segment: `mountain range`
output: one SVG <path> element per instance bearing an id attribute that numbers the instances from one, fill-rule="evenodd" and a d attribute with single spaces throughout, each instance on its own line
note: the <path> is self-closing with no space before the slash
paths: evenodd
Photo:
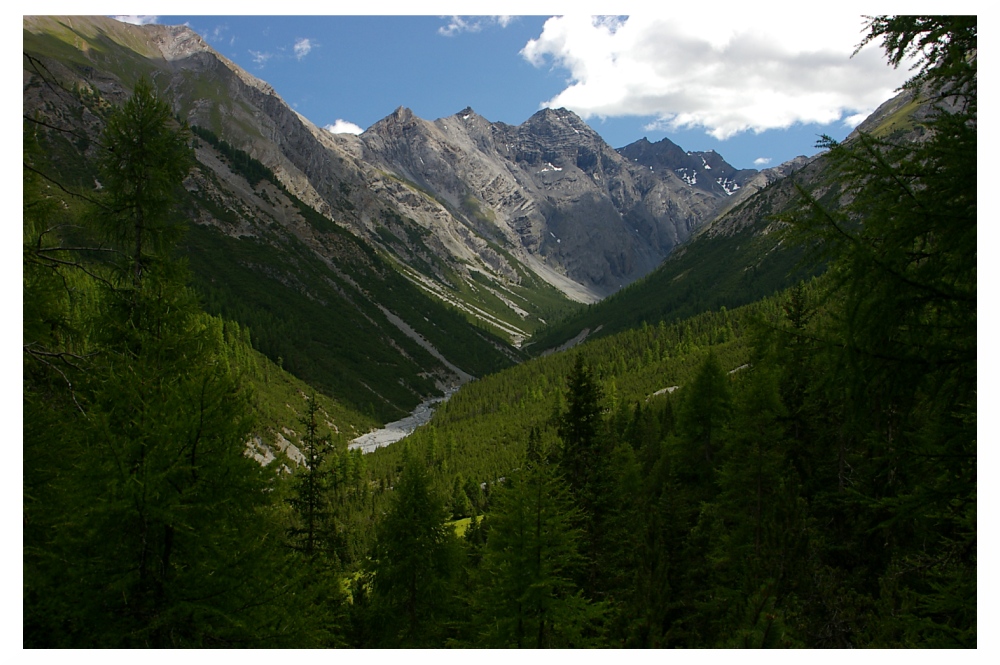
<path id="1" fill-rule="evenodd" d="M 183 213 L 192 223 L 184 247 L 208 309 L 249 327 L 255 346 L 301 378 L 378 419 L 392 419 L 446 388 L 520 360 L 522 346 L 546 325 L 603 299 L 653 272 L 661 262 L 728 211 L 747 210 L 747 201 L 810 162 L 804 157 L 765 171 L 733 168 L 716 152 L 687 152 L 667 139 L 652 143 L 645 139 L 615 150 L 571 110 L 542 109 L 518 126 L 489 121 L 470 108 L 430 122 L 400 107 L 359 135 L 333 134 L 298 114 L 268 85 L 214 51 L 200 36 L 184 26 L 135 26 L 100 17 L 24 17 L 24 115 L 39 121 L 54 180 L 83 192 L 95 189 L 94 166 L 105 112 L 126 98 L 140 76 L 151 80 L 179 118 L 195 131 L 197 165 L 187 180 Z"/>
<path id="2" fill-rule="evenodd" d="M 890 64 L 919 49 L 918 73 L 841 144 L 823 139 L 824 151 L 762 172 L 735 169 L 720 155 L 644 139 L 615 150 L 570 110 L 545 108 L 516 126 L 488 120 L 469 108 L 430 122 L 400 107 L 359 135 L 335 135 L 297 114 L 268 85 L 223 58 L 187 27 L 127 25 L 104 17 L 24 17 L 22 482 L 23 640 L 25 647 L 680 648 L 977 647 L 977 17 L 872 17 L 866 41 L 881 40 Z"/>

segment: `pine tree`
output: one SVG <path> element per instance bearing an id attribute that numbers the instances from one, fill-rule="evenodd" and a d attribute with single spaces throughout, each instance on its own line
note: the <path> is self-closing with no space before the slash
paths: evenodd
<path id="1" fill-rule="evenodd" d="M 687 464 L 703 478 L 707 477 L 713 465 L 722 433 L 732 410 L 732 397 L 728 378 L 713 350 L 709 351 L 691 385 L 684 390 L 682 403 L 678 419 L 678 427 L 682 436 L 688 440 Z"/>
<path id="2" fill-rule="evenodd" d="M 157 96 L 151 83 L 145 78 L 138 80 L 131 96 L 109 116 L 101 139 L 102 155 L 99 163 L 103 205 L 96 215 L 98 222 L 115 245 L 121 247 L 129 263 L 122 268 L 130 274 L 133 289 L 139 287 L 144 270 L 151 260 L 151 254 L 170 248 L 177 239 L 182 227 L 172 216 L 179 186 L 193 164 L 188 130 L 174 121 L 169 106 Z"/>
<path id="3" fill-rule="evenodd" d="M 289 529 L 293 547 L 311 560 L 321 554 L 330 554 L 331 541 L 335 536 L 335 527 L 329 507 L 330 471 L 325 464 L 332 447 L 329 435 L 320 435 L 317 417 L 319 407 L 315 394 L 307 401 L 306 412 L 300 421 L 305 430 L 301 438 L 302 451 L 305 461 L 304 467 L 295 474 L 293 488 L 294 496 L 288 500 L 295 510 L 298 518 L 296 525 Z"/>
<path id="4" fill-rule="evenodd" d="M 342 562 L 338 555 L 338 546 L 341 542 L 331 503 L 335 488 L 335 472 L 331 470 L 333 445 L 329 434 L 320 434 L 318 401 L 315 392 L 307 400 L 306 409 L 300 420 L 304 430 L 300 440 L 305 465 L 296 471 L 292 480 L 292 496 L 287 501 L 295 511 L 294 522 L 287 532 L 295 555 L 292 560 L 295 569 L 287 573 L 288 583 L 294 585 L 298 612 L 296 618 L 301 635 L 300 646 L 333 647 L 344 646 L 348 619 L 345 598 L 342 588 Z"/>
<path id="5" fill-rule="evenodd" d="M 701 603 L 701 611 L 713 620 L 718 645 L 733 646 L 795 645 L 797 640 L 782 618 L 794 614 L 797 607 L 797 594 L 811 590 L 811 575 L 805 502 L 800 499 L 797 477 L 784 458 L 788 447 L 783 426 L 785 410 L 779 396 L 776 373 L 769 367 L 757 366 L 743 376 L 732 428 L 720 453 L 721 462 L 717 477 L 718 494 L 711 504 L 703 506 L 698 529 L 703 531 L 708 542 L 708 557 L 712 563 L 708 585 L 711 591 Z"/>
<path id="6" fill-rule="evenodd" d="M 528 446 L 528 455 L 520 470 L 512 474 L 496 493 L 494 506 L 488 517 L 489 529 L 474 606 L 477 614 L 475 624 L 480 630 L 479 645 L 497 648 L 561 648 L 589 646 L 601 609 L 585 598 L 572 579 L 584 561 L 578 551 L 581 532 L 576 525 L 580 518 L 562 479 L 543 451 L 539 432 L 533 431 Z"/>
<path id="7" fill-rule="evenodd" d="M 566 408 L 559 416 L 558 431 L 563 443 L 559 461 L 569 482 L 577 493 L 586 494 L 593 483 L 604 455 L 605 440 L 603 436 L 602 391 L 594 378 L 591 370 L 585 363 L 582 355 L 577 355 L 574 367 L 567 379 Z"/>
<path id="8" fill-rule="evenodd" d="M 444 523 L 447 516 L 443 501 L 431 487 L 428 473 L 420 460 L 408 454 L 393 490 L 388 511 L 376 525 L 376 538 L 368 574 L 374 620 L 379 624 L 375 631 L 381 633 L 380 641 L 367 646 L 426 647 L 444 645 L 443 625 L 454 602 L 455 590 L 453 586 L 460 563 L 460 544 L 452 528 Z"/>
<path id="9" fill-rule="evenodd" d="M 581 571 L 580 582 L 586 592 L 594 597 L 600 593 L 600 555 L 605 546 L 605 521 L 610 516 L 613 479 L 610 470 L 611 447 L 601 403 L 604 394 L 581 355 L 577 355 L 574 367 L 568 377 L 565 397 L 566 409 L 558 417 L 558 432 L 561 442 L 558 459 L 559 466 L 583 515 L 584 544 L 582 549 L 588 565 Z"/>
<path id="10" fill-rule="evenodd" d="M 465 486 L 466 484 L 461 474 L 455 474 L 449 507 L 451 512 L 452 518 L 458 520 L 469 516 L 473 514 L 473 506 L 466 492 Z"/>

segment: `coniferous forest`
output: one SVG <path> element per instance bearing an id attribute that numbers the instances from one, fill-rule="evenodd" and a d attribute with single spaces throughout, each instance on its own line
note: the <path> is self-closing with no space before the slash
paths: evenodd
<path id="1" fill-rule="evenodd" d="M 843 143 L 824 138 L 836 200 L 800 186 L 796 207 L 780 214 L 782 241 L 802 252 L 801 274 L 817 275 L 744 305 L 651 320 L 564 351 L 535 357 L 466 384 L 422 427 L 401 442 L 362 456 L 331 420 L 372 424 L 261 354 L 247 327 L 208 311 L 205 291 L 196 287 L 183 247 L 188 223 L 179 204 L 196 137 L 143 80 L 125 103 L 107 112 L 98 177 L 102 187 L 63 205 L 52 191 L 68 191 L 43 170 L 38 120 L 24 119 L 23 229 L 23 647 L 345 647 L 349 648 L 738 647 L 977 647 L 977 139 L 976 16 L 871 18 L 865 42 L 881 44 L 891 65 L 919 53 L 921 61 L 907 85 L 932 107 L 919 142 L 863 132 Z M 278 426 L 280 404 L 295 407 L 302 460 L 261 463 L 250 453 L 260 431 Z"/>

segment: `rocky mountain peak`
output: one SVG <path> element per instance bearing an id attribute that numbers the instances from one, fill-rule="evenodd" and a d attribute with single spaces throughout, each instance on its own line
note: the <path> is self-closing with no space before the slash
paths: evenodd
<path id="1" fill-rule="evenodd" d="M 687 153 L 667 138 L 653 143 L 644 137 L 618 150 L 618 152 L 629 161 L 643 165 L 672 169 L 687 165 Z"/>
<path id="2" fill-rule="evenodd" d="M 758 172 L 753 169 L 739 170 L 729 164 L 715 150 L 703 151 L 685 151 L 667 138 L 651 144 L 648 139 L 644 138 L 618 150 L 619 154 L 633 164 L 646 167 L 663 177 L 665 172 L 671 172 L 690 187 L 728 197 L 736 194 Z"/>
<path id="3" fill-rule="evenodd" d="M 470 105 L 460 111 L 446 118 L 439 119 L 433 123 L 442 128 L 449 126 L 456 128 L 460 128 L 459 131 L 476 135 L 491 132 L 493 123 L 476 112 Z"/>
<path id="4" fill-rule="evenodd" d="M 154 41 L 158 45 L 163 56 L 168 61 L 175 61 L 184 59 L 203 52 L 213 52 L 210 46 L 204 41 L 202 37 L 186 26 L 167 26 L 154 25 L 150 26 Z"/>
<path id="5" fill-rule="evenodd" d="M 524 123 L 523 127 L 556 126 L 560 126 L 570 128 L 579 132 L 593 133 L 593 130 L 574 112 L 564 108 L 554 109 L 548 108 L 544 108 L 535 113 Z"/>
<path id="6" fill-rule="evenodd" d="M 113 25 L 115 30 L 132 31 L 148 40 L 158 51 L 164 60 L 180 70 L 193 70 L 200 71 L 212 67 L 215 62 L 220 62 L 245 83 L 266 95 L 277 97 L 277 93 L 271 85 L 247 72 L 217 52 L 199 35 L 188 27 L 183 25 L 174 26 L 154 24 L 139 26 L 121 23 L 108 18 L 106 25 Z"/>
<path id="7" fill-rule="evenodd" d="M 417 117 L 412 111 L 411 109 L 401 105 L 394 110 L 391 114 L 384 119 L 385 120 L 395 123 L 408 123 Z"/>
<path id="8" fill-rule="evenodd" d="M 408 108 L 400 105 L 390 114 L 379 120 L 363 132 L 361 136 L 370 140 L 377 140 L 381 137 L 396 136 L 406 132 L 412 131 L 413 127 L 423 121 Z"/>
<path id="9" fill-rule="evenodd" d="M 395 109 L 392 115 L 392 117 L 399 119 L 409 119 L 415 116 L 412 111 L 407 107 L 401 105 Z"/>

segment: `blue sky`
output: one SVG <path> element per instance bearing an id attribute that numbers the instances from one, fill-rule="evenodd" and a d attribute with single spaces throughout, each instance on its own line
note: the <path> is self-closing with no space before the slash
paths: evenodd
<path id="1" fill-rule="evenodd" d="M 222 54 L 275 88 L 286 102 L 317 125 L 366 128 L 402 105 L 428 120 L 451 115 L 469 106 L 491 121 L 520 124 L 543 106 L 566 107 L 578 113 L 615 149 L 644 137 L 654 142 L 667 137 L 687 150 L 715 150 L 737 168 L 765 168 L 802 154 L 812 155 L 820 133 L 840 139 L 906 79 L 906 72 L 889 68 L 875 45 L 850 58 L 863 33 L 862 13 L 846 2 L 842 11 L 828 7 L 820 26 L 812 15 L 762 16 L 749 11 L 703 12 L 679 9 L 646 16 L 594 18 L 581 14 L 560 17 L 348 16 L 156 16 L 155 23 L 189 25 Z"/>

